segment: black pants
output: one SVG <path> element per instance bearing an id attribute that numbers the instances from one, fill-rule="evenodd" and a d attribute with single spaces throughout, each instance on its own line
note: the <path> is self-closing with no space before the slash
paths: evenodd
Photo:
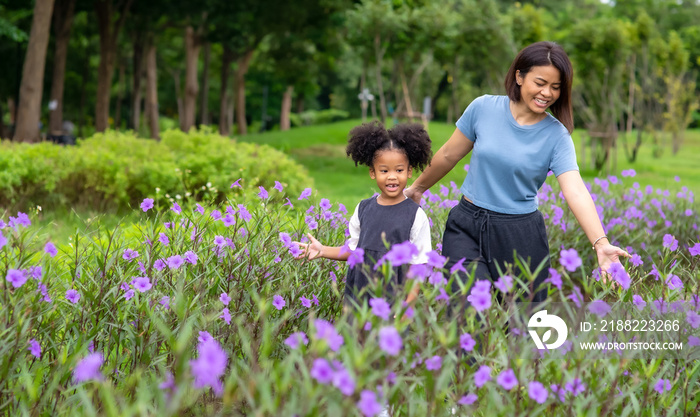
<path id="1" fill-rule="evenodd" d="M 459 260 L 465 258 L 464 266 L 469 272 L 475 265 L 475 280 L 488 279 L 494 281 L 500 277 L 498 266 L 505 275 L 506 263 L 515 265 L 513 273 L 516 277 L 522 273 L 515 263 L 514 255 L 523 259 L 533 272 L 544 260 L 545 264 L 537 275 L 531 288 L 537 290 L 548 275 L 549 262 L 549 248 L 543 216 L 539 211 L 520 215 L 503 214 L 480 208 L 463 198 L 450 212 L 443 237 L 443 255 L 449 258 L 445 268 L 449 271 Z M 533 298 L 533 302 L 543 301 L 547 294 L 546 289 L 540 289 Z M 467 273 L 458 272 L 462 282 L 467 282 Z M 464 297 L 462 307 L 466 309 L 470 304 Z M 453 286 L 453 292 L 460 290 L 456 282 Z"/>

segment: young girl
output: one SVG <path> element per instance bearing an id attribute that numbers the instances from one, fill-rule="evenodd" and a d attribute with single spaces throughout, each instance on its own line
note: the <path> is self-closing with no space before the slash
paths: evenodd
<path id="1" fill-rule="evenodd" d="M 427 263 L 427 254 L 431 249 L 430 229 L 426 213 L 412 200 L 405 197 L 403 192 L 414 168 L 422 170 L 431 159 L 431 142 L 427 133 L 420 124 L 400 124 L 387 131 L 380 123 L 365 123 L 351 130 L 346 152 L 356 164 L 368 165 L 370 178 L 376 180 L 380 193 L 359 203 L 356 207 L 349 224 L 350 238 L 344 247 L 329 247 L 322 244 L 309 234 L 310 244 L 299 243 L 306 257 L 313 260 L 320 257 L 336 260 L 347 261 L 351 252 L 359 248 L 364 251 L 363 264 L 356 264 L 348 270 L 345 291 L 346 304 L 353 300 L 360 302 L 367 298 L 360 293 L 373 280 L 383 279 L 374 269 L 375 264 L 387 253 L 391 245 L 409 241 L 418 248 L 418 255 L 412 256 L 411 264 Z M 394 268 L 393 278 L 386 289 L 390 296 L 396 287 L 405 284 L 405 268 Z M 405 301 L 410 302 L 417 296 L 417 286 Z"/>

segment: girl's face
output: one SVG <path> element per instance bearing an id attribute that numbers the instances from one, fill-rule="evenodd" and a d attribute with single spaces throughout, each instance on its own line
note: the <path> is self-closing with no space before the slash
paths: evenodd
<path id="1" fill-rule="evenodd" d="M 393 205 L 402 202 L 405 198 L 403 191 L 407 184 L 408 178 L 411 178 L 412 172 L 408 158 L 402 151 L 394 149 L 379 150 L 375 156 L 373 165 L 369 171 L 371 178 L 376 180 L 381 193 L 378 202 L 383 205 Z"/>
<path id="2" fill-rule="evenodd" d="M 520 71 L 516 71 L 516 81 L 521 87 L 521 100 L 518 104 L 523 105 L 533 113 L 540 115 L 544 115 L 545 111 L 558 99 L 561 93 L 561 75 L 559 70 L 551 64 L 547 66 L 537 66 L 533 67 L 523 76 Z"/>

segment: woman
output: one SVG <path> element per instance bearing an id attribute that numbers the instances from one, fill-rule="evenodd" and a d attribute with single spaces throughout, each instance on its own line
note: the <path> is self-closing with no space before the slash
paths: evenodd
<path id="1" fill-rule="evenodd" d="M 567 202 L 597 255 L 600 268 L 605 271 L 622 256 L 630 257 L 627 252 L 611 244 L 605 235 L 592 199 L 578 171 L 574 145 L 570 135 L 573 130 L 571 95 L 573 71 L 569 58 L 560 46 L 552 42 L 537 42 L 521 50 L 511 65 L 505 80 L 507 96 L 486 95 L 473 100 L 456 124 L 457 128 L 448 141 L 434 156 L 431 163 L 404 194 L 419 203 L 423 192 L 440 180 L 465 156 L 473 150 L 469 171 L 460 190 L 463 196 L 459 204 L 452 209 L 447 220 L 443 241 L 443 255 L 449 258 L 446 268 L 451 269 L 454 264 L 465 257 L 465 264 L 476 263 L 476 279 L 497 280 L 506 263 L 514 264 L 514 253 L 528 261 L 532 271 L 545 261 L 545 266 L 535 278 L 533 288 L 537 288 L 547 278 L 549 263 L 549 249 L 543 216 L 537 210 L 536 195 L 551 169 L 555 175 Z M 534 302 L 545 299 L 546 291 L 542 290 L 533 296 Z"/>

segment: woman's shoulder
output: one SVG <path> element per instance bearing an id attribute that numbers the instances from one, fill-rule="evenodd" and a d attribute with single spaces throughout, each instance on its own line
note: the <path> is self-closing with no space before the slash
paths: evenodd
<path id="1" fill-rule="evenodd" d="M 469 106 L 477 108 L 481 110 L 486 109 L 490 111 L 494 109 L 501 108 L 503 107 L 504 102 L 508 100 L 508 97 L 503 95 L 494 95 L 486 94 L 480 96 L 476 98 L 471 102 Z"/>

